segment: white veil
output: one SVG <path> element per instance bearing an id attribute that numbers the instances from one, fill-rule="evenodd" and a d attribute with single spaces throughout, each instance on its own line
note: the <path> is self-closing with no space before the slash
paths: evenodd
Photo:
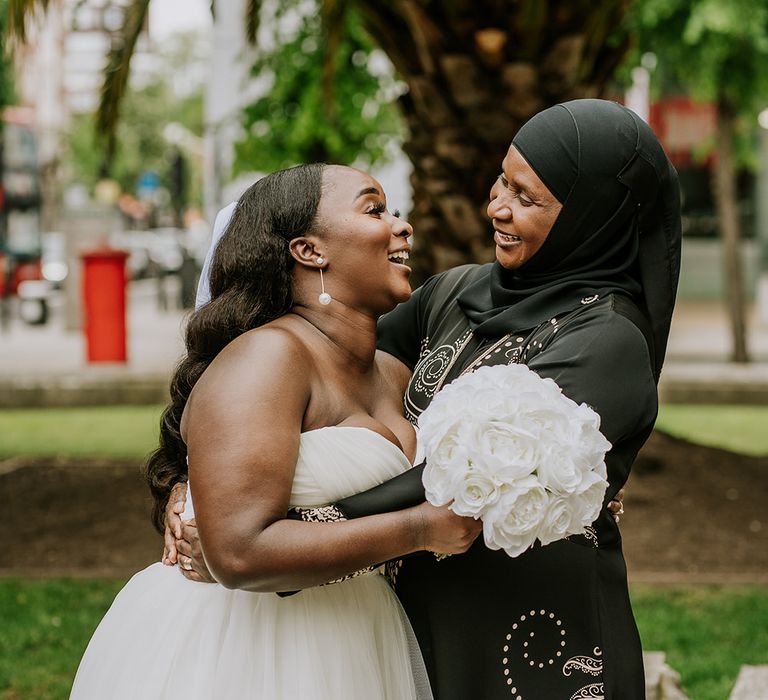
<path id="1" fill-rule="evenodd" d="M 198 309 L 209 301 L 211 297 L 210 288 L 210 270 L 214 254 L 219 241 L 226 230 L 236 208 L 237 202 L 235 201 L 220 210 L 216 216 L 210 246 L 206 256 L 199 280 L 197 290 L 195 304 L 195 309 Z"/>

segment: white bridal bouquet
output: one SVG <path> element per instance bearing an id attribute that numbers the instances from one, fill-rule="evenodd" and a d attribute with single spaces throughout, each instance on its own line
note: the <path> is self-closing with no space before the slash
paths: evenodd
<path id="1" fill-rule="evenodd" d="M 579 534 L 598 517 L 608 483 L 604 458 L 611 445 L 601 433 L 599 415 L 585 404 L 579 405 L 564 395 L 554 380 L 542 378 L 522 363 L 480 368 L 457 379 L 440 391 L 419 418 L 419 440 L 422 444 L 427 462 L 423 475 L 427 499 L 437 506 L 448 504 L 456 514 L 482 519 L 485 544 L 493 550 L 502 549 L 511 557 L 518 556 L 538 539 L 544 545 L 573 534 Z"/>

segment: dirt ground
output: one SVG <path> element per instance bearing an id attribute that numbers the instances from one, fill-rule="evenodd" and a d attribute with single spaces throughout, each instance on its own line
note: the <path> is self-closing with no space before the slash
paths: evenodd
<path id="1" fill-rule="evenodd" d="M 656 433 L 641 453 L 629 481 L 626 511 L 621 523 L 631 580 L 661 582 L 768 582 L 768 457 L 751 457 L 697 445 Z M 149 523 L 149 497 L 135 462 L 16 459 L 0 462 L 0 575 L 127 576 L 160 558 L 162 542 Z"/>

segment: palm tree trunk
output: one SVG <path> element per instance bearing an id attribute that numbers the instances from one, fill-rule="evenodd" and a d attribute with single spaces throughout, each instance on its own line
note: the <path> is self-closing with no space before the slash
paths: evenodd
<path id="1" fill-rule="evenodd" d="M 531 116 L 550 105 L 570 99 L 601 96 L 610 77 L 626 51 L 626 44 L 605 41 L 626 12 L 627 0 L 575 0 L 569 3 L 546 3 L 536 0 L 502 3 L 491 0 L 458 0 L 454 2 L 399 0 L 388 4 L 373 0 L 356 0 L 355 4 L 374 40 L 381 46 L 410 90 L 400 101 L 410 135 L 403 147 L 415 167 L 411 177 L 414 205 L 410 218 L 415 230 L 413 282 L 418 283 L 429 275 L 463 263 L 493 260 L 490 225 L 485 213 L 490 187 L 500 171 L 503 158 L 516 131 Z"/>
<path id="2" fill-rule="evenodd" d="M 733 152 L 733 140 L 735 117 L 735 111 L 725 97 L 718 100 L 717 131 L 717 158 L 713 173 L 715 200 L 723 246 L 723 259 L 726 289 L 726 299 L 731 326 L 732 348 L 731 359 L 735 362 L 744 363 L 749 361 L 746 338 L 744 283 L 740 244 L 741 233 L 737 207 L 736 180 Z"/>

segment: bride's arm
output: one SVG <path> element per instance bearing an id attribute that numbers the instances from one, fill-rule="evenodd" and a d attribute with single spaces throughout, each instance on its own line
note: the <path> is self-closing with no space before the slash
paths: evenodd
<path id="1" fill-rule="evenodd" d="M 442 551 L 463 552 L 478 534 L 477 524 L 427 504 L 331 525 L 285 520 L 298 455 L 302 420 L 311 396 L 313 378 L 311 360 L 292 337 L 275 329 L 263 329 L 240 336 L 212 363 L 190 397 L 184 424 L 189 455 L 189 473 L 195 496 L 196 523 L 206 564 L 215 579 L 227 587 L 259 591 L 293 590 L 317 585 L 370 565 L 427 548 Z"/>

